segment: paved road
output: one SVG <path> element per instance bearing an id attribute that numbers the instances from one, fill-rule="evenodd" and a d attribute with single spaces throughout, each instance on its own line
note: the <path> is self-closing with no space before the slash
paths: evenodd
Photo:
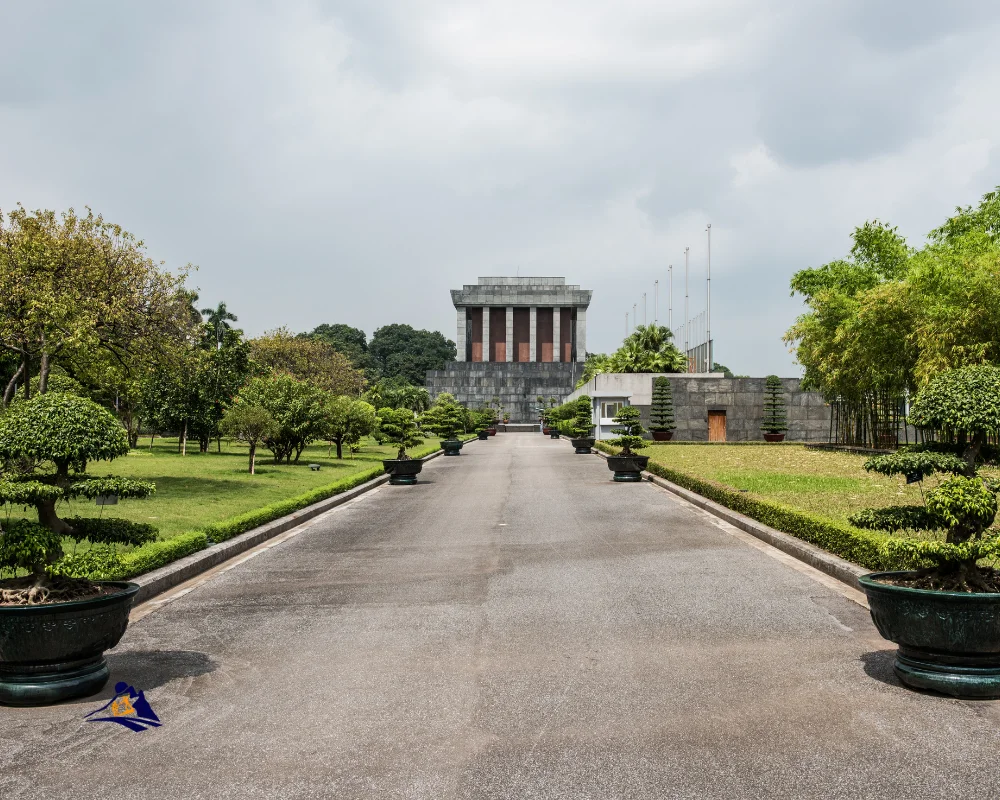
<path id="1" fill-rule="evenodd" d="M 39 798 L 575 798 L 1000 798 L 1000 704 L 963 702 L 906 691 L 891 677 L 891 648 L 876 635 L 864 608 L 727 531 L 725 526 L 650 484 L 613 484 L 604 462 L 537 434 L 507 434 L 428 464 L 416 487 L 384 487 L 324 517 L 300 534 L 206 583 L 135 623 L 111 658 L 113 677 L 145 690 L 164 727 L 141 733 L 80 720 L 100 703 L 90 700 L 44 709 L 0 709 L 0 797 Z"/>

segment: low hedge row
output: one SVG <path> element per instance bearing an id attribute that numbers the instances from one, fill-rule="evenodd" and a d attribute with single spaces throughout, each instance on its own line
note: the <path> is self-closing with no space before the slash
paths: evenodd
<path id="1" fill-rule="evenodd" d="M 311 491 L 207 526 L 202 529 L 185 533 L 168 539 L 150 542 L 122 555 L 121 573 L 114 577 L 121 580 L 131 578 L 161 567 L 171 562 L 275 520 L 318 502 L 356 487 L 383 474 L 383 467 L 379 465 Z M 440 443 L 429 443 L 415 451 L 414 457 L 422 458 L 440 449 Z"/>
<path id="2" fill-rule="evenodd" d="M 820 518 L 775 502 L 758 498 L 715 482 L 693 476 L 650 460 L 647 471 L 768 526 L 810 543 L 865 568 L 873 570 L 895 570 L 910 569 L 917 566 L 910 554 L 903 552 L 898 546 L 899 540 L 886 534 L 862 530 Z M 599 441 L 596 448 L 608 454 L 616 454 L 619 450 Z"/>

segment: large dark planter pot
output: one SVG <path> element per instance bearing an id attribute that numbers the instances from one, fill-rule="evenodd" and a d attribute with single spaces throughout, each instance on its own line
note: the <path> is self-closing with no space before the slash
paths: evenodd
<path id="1" fill-rule="evenodd" d="M 390 476 L 389 483 L 392 485 L 411 485 L 417 482 L 417 476 L 420 472 L 424 463 L 419 459 L 409 459 L 403 460 L 393 459 L 391 460 L 383 460 L 383 466 L 386 473 Z"/>
<path id="2" fill-rule="evenodd" d="M 443 440 L 441 444 L 445 456 L 459 456 L 463 443 L 459 440 Z"/>
<path id="3" fill-rule="evenodd" d="M 551 429 L 549 434 L 551 439 L 560 439 L 561 435 L 558 429 Z"/>
<path id="4" fill-rule="evenodd" d="M 633 454 L 629 456 L 609 456 L 607 460 L 609 468 L 614 472 L 613 480 L 619 482 L 641 482 L 641 472 L 646 469 L 649 460 L 649 456 Z"/>
<path id="5" fill-rule="evenodd" d="M 579 438 L 575 439 L 571 439 L 571 443 L 575 449 L 575 454 L 590 454 L 595 441 L 593 438 Z"/>
<path id="6" fill-rule="evenodd" d="M 477 436 L 478 440 L 484 441 L 489 438 L 489 430 L 477 431 Z"/>
<path id="7" fill-rule="evenodd" d="M 94 694 L 101 690 L 109 678 L 109 671 L 103 653 L 118 643 L 126 630 L 133 599 L 139 588 L 137 584 L 122 582 L 106 582 L 101 585 L 121 589 L 114 594 L 87 600 L 31 606 L 0 606 L 0 704 L 26 706 L 41 705 Z"/>
<path id="8" fill-rule="evenodd" d="M 493 428 L 488 429 L 488 432 L 489 436 L 496 436 L 497 432 L 497 430 L 495 427 Z"/>
<path id="9" fill-rule="evenodd" d="M 671 441 L 674 431 L 672 430 L 668 430 L 666 431 L 651 431 L 651 434 L 654 441 Z"/>
<path id="10" fill-rule="evenodd" d="M 915 575 L 908 572 L 885 572 L 861 576 L 859 581 L 868 598 L 872 618 L 880 634 L 899 646 L 894 666 L 895 673 L 904 684 L 917 689 L 930 689 L 960 698 L 973 699 L 1000 699 L 1000 593 L 964 593 L 927 590 L 896 586 L 880 582 L 880 578 L 901 578 Z"/>
<path id="11" fill-rule="evenodd" d="M 780 433 L 772 433 L 764 432 L 763 435 L 765 441 L 774 443 L 784 441 L 786 435 L 784 432 Z"/>

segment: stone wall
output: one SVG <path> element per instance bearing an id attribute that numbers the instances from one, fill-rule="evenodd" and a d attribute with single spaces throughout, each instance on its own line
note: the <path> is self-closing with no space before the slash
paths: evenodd
<path id="1" fill-rule="evenodd" d="M 452 393 L 459 402 L 473 409 L 486 405 L 495 397 L 499 397 L 502 406 L 508 412 L 512 423 L 528 423 L 537 421 L 537 396 L 554 397 L 561 403 L 572 390 L 582 370 L 582 364 L 550 362 L 452 362 L 444 370 L 428 371 L 426 379 L 426 387 L 432 399 L 442 392 Z"/>

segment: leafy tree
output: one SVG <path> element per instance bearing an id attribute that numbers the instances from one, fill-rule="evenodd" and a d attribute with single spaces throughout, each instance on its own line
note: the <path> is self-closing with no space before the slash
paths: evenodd
<path id="1" fill-rule="evenodd" d="M 379 437 L 398 447 L 397 460 L 408 460 L 409 456 L 405 452 L 406 448 L 413 447 L 422 443 L 413 413 L 406 409 L 393 409 L 385 407 L 377 412 Z"/>
<path id="2" fill-rule="evenodd" d="M 400 377 L 417 386 L 424 386 L 427 371 L 443 369 L 445 364 L 455 360 L 457 352 L 455 344 L 436 331 L 417 330 L 406 324 L 392 324 L 377 329 L 372 337 L 368 350 L 380 375 L 387 378 Z"/>
<path id="3" fill-rule="evenodd" d="M 445 440 L 452 441 L 456 439 L 459 433 L 465 430 L 467 422 L 467 410 L 455 400 L 454 396 L 449 393 L 440 393 L 434 403 L 420 418 L 420 427 L 440 436 Z"/>
<path id="4" fill-rule="evenodd" d="M 578 388 L 594 378 L 596 374 L 611 373 L 628 373 L 685 372 L 687 368 L 687 359 L 672 342 L 672 332 L 666 327 L 652 324 L 638 326 L 623 342 L 621 346 L 612 355 L 598 354 L 588 354 Z"/>
<path id="5" fill-rule="evenodd" d="M 363 390 L 365 383 L 364 377 L 351 363 L 348 358 L 325 342 L 313 338 L 293 336 L 286 328 L 280 328 L 250 341 L 252 359 L 276 373 L 284 373 L 338 395 L 346 394 L 358 397 Z"/>
<path id="6" fill-rule="evenodd" d="M 247 443 L 249 447 L 249 474 L 255 474 L 256 451 L 258 446 L 267 439 L 276 437 L 280 431 L 278 425 L 269 411 L 262 406 L 245 403 L 237 403 L 226 412 L 220 424 L 221 431 L 224 435 Z"/>
<path id="7" fill-rule="evenodd" d="M 788 430 L 785 403 L 782 395 L 784 390 L 779 377 L 775 375 L 770 375 L 766 377 L 763 420 L 761 428 L 764 432 L 774 434 L 782 433 Z"/>
<path id="8" fill-rule="evenodd" d="M 377 423 L 375 408 L 367 402 L 346 396 L 330 398 L 326 409 L 327 419 L 326 438 L 336 446 L 337 458 L 342 459 L 342 449 L 344 444 L 351 445 L 358 443 L 362 437 L 369 435 L 375 430 Z"/>
<path id="9" fill-rule="evenodd" d="M 0 503 L 35 506 L 39 523 L 7 522 L 0 536 L 0 569 L 29 571 L 28 583 L 5 590 L 5 601 L 29 604 L 68 599 L 81 589 L 79 585 L 52 584 L 47 571 L 63 557 L 61 536 L 104 544 L 140 544 L 155 537 L 155 529 L 147 525 L 136 525 L 123 520 L 63 520 L 56 513 L 57 501 L 111 495 L 138 498 L 151 495 L 156 487 L 151 483 L 115 477 L 89 478 L 85 473 L 88 462 L 114 459 L 128 452 L 127 434 L 114 415 L 88 399 L 52 391 L 13 405 L 0 419 L 0 458 L 6 467 L 0 485 Z"/>
<path id="10" fill-rule="evenodd" d="M 676 429 L 673 407 L 671 383 L 667 377 L 659 377 L 654 379 L 651 403 L 650 430 L 655 431 L 671 431 Z"/>
<path id="11" fill-rule="evenodd" d="M 350 360 L 354 368 L 373 378 L 373 363 L 368 353 L 367 336 L 363 330 L 341 323 L 334 324 L 322 324 L 313 329 L 310 333 L 299 335 L 322 341 L 331 346 Z"/>
<path id="12" fill-rule="evenodd" d="M 307 382 L 299 380 L 287 374 L 277 374 L 271 376 L 251 379 L 240 393 L 237 402 L 263 407 L 271 414 L 277 426 L 277 431 L 263 438 L 263 442 L 273 453 L 275 463 L 298 461 L 302 452 L 310 442 L 323 438 L 328 424 L 327 409 L 329 394 L 321 389 Z"/>
<path id="13" fill-rule="evenodd" d="M 89 211 L 86 216 L 78 216 L 72 209 L 58 217 L 53 211 L 28 212 L 20 206 L 5 217 L 0 213 L 0 349 L 16 357 L 19 366 L 9 378 L 3 396 L 3 405 L 9 403 L 16 385 L 23 387 L 25 399 L 31 396 L 30 378 L 38 371 L 40 393 L 46 392 L 49 373 L 56 363 L 76 378 L 75 362 L 103 360 L 127 366 L 138 356 L 156 352 L 163 344 L 182 338 L 191 327 L 183 284 L 186 270 L 175 276 L 161 271 L 158 264 L 146 255 L 143 243 L 120 227 Z"/>
<path id="14" fill-rule="evenodd" d="M 430 405 L 430 399 L 428 391 L 422 386 L 414 386 L 399 376 L 392 378 L 382 378 L 368 388 L 363 397 L 375 407 L 406 408 L 416 413 L 424 412 Z"/>
<path id="15" fill-rule="evenodd" d="M 622 448 L 621 455 L 627 456 L 632 455 L 634 450 L 639 450 L 649 446 L 642 435 L 645 431 L 640 422 L 640 410 L 634 406 L 622 406 L 613 420 L 618 426 L 611 431 L 619 435 L 608 443 Z"/>

